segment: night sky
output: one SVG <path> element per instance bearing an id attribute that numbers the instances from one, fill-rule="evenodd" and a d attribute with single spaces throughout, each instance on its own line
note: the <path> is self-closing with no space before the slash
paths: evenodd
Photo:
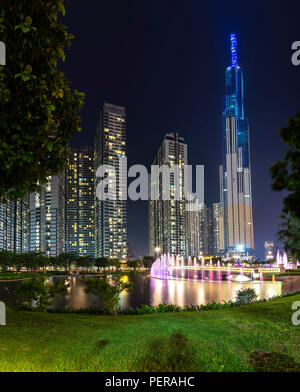
<path id="1" fill-rule="evenodd" d="M 291 64 L 292 42 L 300 40 L 299 22 L 300 0 L 277 1 L 255 0 L 248 1 L 192 0 L 92 0 L 80 1 L 70 0 L 63 22 L 69 26 L 69 32 L 76 36 L 62 68 L 72 82 L 73 87 L 86 93 L 86 103 L 82 112 L 83 131 L 75 136 L 71 143 L 75 147 L 92 144 L 101 106 L 104 101 L 125 106 L 127 114 L 127 146 L 128 164 L 145 164 L 149 169 L 166 132 L 179 132 L 188 145 L 188 164 L 205 164 L 205 201 L 209 206 L 219 200 L 219 187 L 218 166 L 221 162 L 222 122 L 222 98 L 225 88 L 225 68 L 230 65 L 230 32 L 237 34 L 239 65 L 243 66 L 245 87 L 245 108 L 250 124 L 254 227 L 256 254 L 259 258 L 263 257 L 263 245 L 265 240 L 275 240 L 282 206 L 282 194 L 270 191 L 269 166 L 282 157 L 286 147 L 279 138 L 278 131 L 300 108 L 300 68 Z M 148 252 L 147 201 L 128 202 L 128 239 L 137 257 Z"/>

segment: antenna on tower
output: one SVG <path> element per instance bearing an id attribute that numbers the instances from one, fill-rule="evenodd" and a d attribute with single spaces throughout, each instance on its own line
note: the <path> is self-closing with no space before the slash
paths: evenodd
<path id="1" fill-rule="evenodd" d="M 230 38 L 231 38 L 231 45 L 232 61 L 232 66 L 237 66 L 237 42 L 235 34 L 233 33 Z"/>

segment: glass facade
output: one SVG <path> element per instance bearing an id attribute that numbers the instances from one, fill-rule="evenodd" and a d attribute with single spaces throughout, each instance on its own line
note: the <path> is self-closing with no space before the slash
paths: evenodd
<path id="1" fill-rule="evenodd" d="M 66 252 L 71 253 L 75 253 L 81 256 L 89 255 L 94 258 L 94 150 L 92 146 L 79 149 L 73 149 L 68 161 L 66 171 Z"/>
<path id="2" fill-rule="evenodd" d="M 165 166 L 171 168 L 175 165 L 180 166 L 180 187 L 179 192 L 181 196 L 181 200 L 176 200 L 175 194 L 174 175 L 170 175 L 170 192 L 168 201 L 164 199 L 162 184 L 162 171 L 156 176 L 151 177 L 150 189 L 157 187 L 159 191 L 158 200 L 152 200 L 149 197 L 148 208 L 149 220 L 148 224 L 149 230 L 149 253 L 153 256 L 157 255 L 155 249 L 159 248 L 161 253 L 176 255 L 187 256 L 188 250 L 186 230 L 186 219 L 185 210 L 186 212 L 184 193 L 184 167 L 187 163 L 187 146 L 184 142 L 184 139 L 176 133 L 171 133 L 166 135 L 153 164 L 160 167 Z"/>
<path id="3" fill-rule="evenodd" d="M 127 201 L 122 199 L 126 196 L 122 194 L 127 192 L 126 183 L 126 179 L 123 179 L 120 170 L 120 158 L 126 158 L 126 121 L 125 108 L 107 103 L 104 104 L 96 132 L 95 145 L 95 174 L 100 165 L 107 165 L 113 168 L 116 178 L 116 200 L 109 199 L 101 201 L 96 198 L 95 209 L 95 256 L 121 260 L 125 261 L 127 258 Z M 100 179 L 96 177 L 95 184 L 95 194 Z"/>
<path id="4" fill-rule="evenodd" d="M 240 245 L 244 245 L 245 253 L 249 254 L 253 254 L 254 248 L 252 206 L 251 171 L 250 160 L 249 127 L 248 119 L 245 117 L 244 104 L 244 85 L 242 68 L 238 65 L 237 46 L 236 36 L 232 33 L 231 38 L 231 66 L 227 67 L 225 74 L 225 90 L 223 114 L 223 164 L 220 169 L 221 203 L 221 207 L 224 220 L 224 242 L 222 251 L 228 253 L 234 253 L 238 247 L 241 249 Z"/>

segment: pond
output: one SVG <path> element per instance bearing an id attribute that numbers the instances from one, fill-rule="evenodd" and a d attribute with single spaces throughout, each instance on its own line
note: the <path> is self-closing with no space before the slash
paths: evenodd
<path id="1" fill-rule="evenodd" d="M 262 281 L 252 281 L 245 283 L 240 283 L 221 279 L 217 281 L 211 281 L 207 280 L 201 281 L 183 279 L 165 280 L 158 279 L 143 275 L 137 274 L 125 276 L 129 282 L 133 282 L 133 290 L 130 292 L 122 292 L 120 300 L 120 308 L 135 307 L 143 304 L 150 305 L 157 305 L 161 303 L 180 305 L 178 306 L 207 304 L 213 301 L 220 302 L 225 301 L 234 300 L 238 290 L 245 287 L 251 287 L 256 290 L 259 299 L 264 298 L 269 298 L 282 294 L 282 282 Z M 58 279 L 64 279 L 70 283 L 67 294 L 62 298 L 55 302 L 55 307 L 60 308 L 66 307 L 71 310 L 75 310 L 83 308 L 88 308 L 101 304 L 95 296 L 85 293 L 85 281 L 89 278 L 75 277 L 68 277 L 66 278 L 49 278 L 49 280 Z M 0 282 L 0 300 L 4 298 L 10 303 L 14 303 L 14 290 L 20 282 Z"/>

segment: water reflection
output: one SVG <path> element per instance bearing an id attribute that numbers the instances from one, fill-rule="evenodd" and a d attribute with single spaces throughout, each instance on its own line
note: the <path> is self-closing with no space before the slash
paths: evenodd
<path id="1" fill-rule="evenodd" d="M 218 302 L 234 300 L 237 291 L 242 288 L 250 287 L 255 289 L 259 299 L 264 298 L 268 298 L 282 294 L 282 283 L 269 281 L 252 281 L 244 283 L 234 282 L 226 280 L 226 276 L 212 281 L 212 275 L 199 272 L 198 280 L 194 280 L 194 275 L 191 275 L 189 280 L 183 278 L 178 276 L 174 279 L 167 280 L 163 280 L 140 275 L 128 276 L 128 281 L 133 282 L 133 290 L 130 292 L 124 292 L 121 294 L 120 303 L 121 308 L 136 307 L 142 304 L 153 305 L 157 305 L 161 303 L 174 304 L 181 306 L 196 304 L 206 304 L 214 301 Z M 96 305 L 101 305 L 99 299 L 91 294 L 86 294 L 84 290 L 85 286 L 85 278 L 72 277 L 65 279 L 66 283 L 69 282 L 70 286 L 67 293 L 64 298 L 56 301 L 55 307 L 66 307 L 70 309 L 76 309 L 92 307 Z M 13 298 L 12 290 L 8 290 L 0 286 L 0 300 L 4 293 L 7 298 L 7 293 L 10 292 L 10 298 Z M 12 288 L 11 283 L 7 283 L 4 285 Z M 61 278 L 50 278 L 53 279 L 63 279 Z"/>

